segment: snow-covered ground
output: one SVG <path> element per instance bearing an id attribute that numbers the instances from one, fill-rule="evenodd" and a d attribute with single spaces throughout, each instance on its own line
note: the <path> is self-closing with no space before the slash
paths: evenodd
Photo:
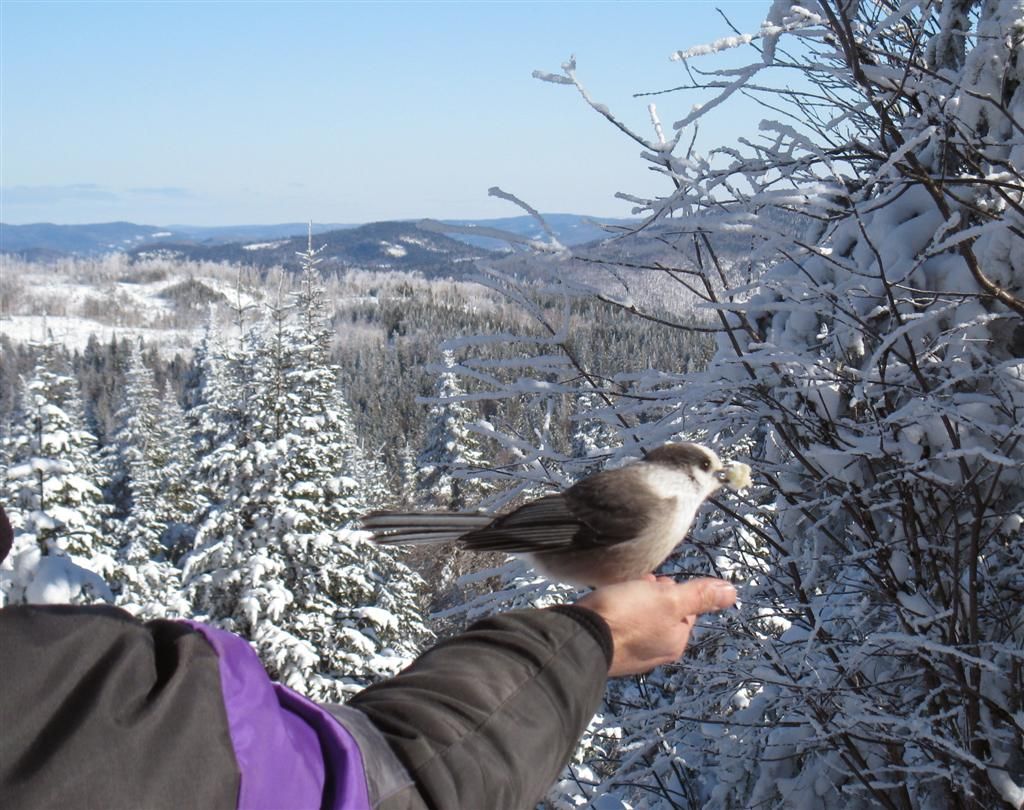
<path id="1" fill-rule="evenodd" d="M 407 255 L 408 250 L 400 245 L 396 245 L 382 240 L 381 244 L 383 252 L 390 256 L 397 258 L 400 258 Z"/>
<path id="2" fill-rule="evenodd" d="M 425 240 L 409 236 L 400 236 L 399 241 L 407 244 L 414 245 L 423 249 L 424 250 L 434 252 L 442 252 L 440 248 L 437 245 Z"/>
<path id="3" fill-rule="evenodd" d="M 102 342 L 125 338 L 141 338 L 168 356 L 190 349 L 199 340 L 210 308 L 177 303 L 169 291 L 185 283 L 204 286 L 211 296 L 223 296 L 224 300 L 249 308 L 257 303 L 257 293 L 243 289 L 214 272 L 199 275 L 190 267 L 165 267 L 165 272 L 144 266 L 140 268 L 120 267 L 117 274 L 72 263 L 55 266 L 30 264 L 5 258 L 0 265 L 0 334 L 16 342 L 39 343 L 52 340 L 72 351 L 84 349 L 92 335 Z M 228 321 L 228 307 L 222 304 L 214 314 L 219 320 Z M 138 273 L 139 282 L 130 281 L 133 269 Z"/>
<path id="4" fill-rule="evenodd" d="M 251 251 L 277 248 L 288 243 L 289 240 L 279 240 L 277 241 L 254 243 L 242 246 L 243 250 Z"/>
<path id="5" fill-rule="evenodd" d="M 70 351 L 82 351 L 93 334 L 100 342 L 107 343 L 114 339 L 129 338 L 141 338 L 149 345 L 158 345 L 162 353 L 172 355 L 177 351 L 187 350 L 194 346 L 197 338 L 197 330 L 184 330 L 157 328 L 117 326 L 106 324 L 92 319 L 79 317 L 36 315 L 31 316 L 14 315 L 0 317 L 0 333 L 17 342 L 28 343 L 43 343 L 51 340 L 66 347 Z"/>

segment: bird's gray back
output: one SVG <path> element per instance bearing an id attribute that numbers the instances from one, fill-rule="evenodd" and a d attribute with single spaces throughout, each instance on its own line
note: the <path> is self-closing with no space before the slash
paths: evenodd
<path id="1" fill-rule="evenodd" d="M 634 465 L 620 470 L 597 473 L 579 482 L 562 494 L 543 497 L 495 519 L 488 527 L 468 533 L 461 539 L 466 548 L 484 551 L 505 551 L 511 553 L 557 553 L 570 549 L 574 552 L 612 546 L 629 540 L 645 530 L 662 513 L 673 510 L 672 499 L 662 498 L 639 485 L 640 467 Z"/>

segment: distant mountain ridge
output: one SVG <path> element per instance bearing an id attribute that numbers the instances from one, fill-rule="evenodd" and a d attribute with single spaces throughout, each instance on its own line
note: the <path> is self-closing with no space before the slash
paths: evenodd
<path id="1" fill-rule="evenodd" d="M 23 225 L 10 225 L 0 222 L 0 253 L 17 253 L 27 258 L 57 257 L 64 255 L 95 255 L 115 251 L 124 251 L 137 244 L 166 237 L 178 238 L 182 235 L 157 226 L 137 224 L 128 222 L 112 222 L 82 225 L 61 225 L 49 223 L 39 223 Z"/>
<path id="2" fill-rule="evenodd" d="M 136 252 L 157 247 L 180 249 L 182 245 L 212 247 L 270 242 L 305 237 L 307 230 L 307 223 L 226 226 L 150 225 L 125 222 L 75 225 L 40 223 L 16 225 L 0 223 L 0 253 L 17 254 L 27 259 L 45 259 L 71 255 L 94 256 L 112 252 Z M 629 220 L 601 220 L 580 214 L 544 214 L 549 226 L 562 244 L 575 245 L 601 238 L 605 234 L 595 222 L 603 221 L 621 224 Z M 543 238 L 543 231 L 533 217 L 525 216 L 475 220 L 441 220 L 451 224 L 484 226 L 499 229 L 530 238 Z M 313 223 L 313 235 L 393 225 L 414 228 L 415 220 L 361 224 Z M 491 250 L 500 250 L 504 245 L 497 240 L 453 234 L 451 239 Z"/>
<path id="3" fill-rule="evenodd" d="M 489 251 L 434 233 L 421 230 L 413 223 L 383 222 L 322 232 L 313 236 L 314 247 L 319 250 L 320 268 L 328 271 L 354 268 L 416 271 L 427 277 L 460 277 L 472 272 L 475 260 L 495 255 Z M 199 261 L 223 262 L 265 269 L 276 266 L 297 270 L 300 265 L 298 253 L 308 248 L 308 234 L 286 238 L 212 244 L 186 240 L 178 241 L 164 240 L 132 247 L 128 252 L 133 257 L 142 258 L 162 256 Z"/>

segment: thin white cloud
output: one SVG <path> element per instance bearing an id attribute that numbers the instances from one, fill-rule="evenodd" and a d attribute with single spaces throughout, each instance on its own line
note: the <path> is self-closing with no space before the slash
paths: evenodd
<path id="1" fill-rule="evenodd" d="M 182 187 L 166 186 L 160 187 L 138 187 L 128 189 L 128 192 L 134 195 L 139 195 L 172 199 L 188 199 L 196 197 L 196 194 L 190 190 Z"/>
<path id="2" fill-rule="evenodd" d="M 114 190 L 96 184 L 82 183 L 55 186 L 31 186 L 21 185 L 0 187 L 0 199 L 5 205 L 28 205 L 51 204 L 70 201 L 93 201 L 114 202 L 121 198 Z"/>
<path id="3" fill-rule="evenodd" d="M 189 189 L 174 186 L 140 187 L 124 189 L 113 188 L 92 183 L 78 183 L 62 185 L 41 185 L 37 186 L 19 185 L 0 187 L 0 200 L 6 206 L 48 205 L 71 202 L 91 202 L 112 203 L 136 201 L 141 197 L 171 200 L 194 199 L 198 196 Z"/>

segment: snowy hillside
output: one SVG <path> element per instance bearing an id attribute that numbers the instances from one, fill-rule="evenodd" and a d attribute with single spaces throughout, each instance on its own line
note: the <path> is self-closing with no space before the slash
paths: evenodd
<path id="1" fill-rule="evenodd" d="M 122 253 L 94 262 L 67 261 L 53 265 L 18 261 L 8 256 L 0 260 L 3 276 L 0 304 L 0 334 L 16 342 L 41 344 L 51 340 L 71 351 L 84 349 L 91 335 L 104 343 L 125 338 L 140 338 L 171 356 L 177 351 L 192 352 L 211 307 L 222 316 L 230 305 L 253 306 L 261 293 L 249 285 L 238 286 L 238 271 L 214 264 L 197 264 L 177 269 L 164 262 L 130 264 Z"/>

